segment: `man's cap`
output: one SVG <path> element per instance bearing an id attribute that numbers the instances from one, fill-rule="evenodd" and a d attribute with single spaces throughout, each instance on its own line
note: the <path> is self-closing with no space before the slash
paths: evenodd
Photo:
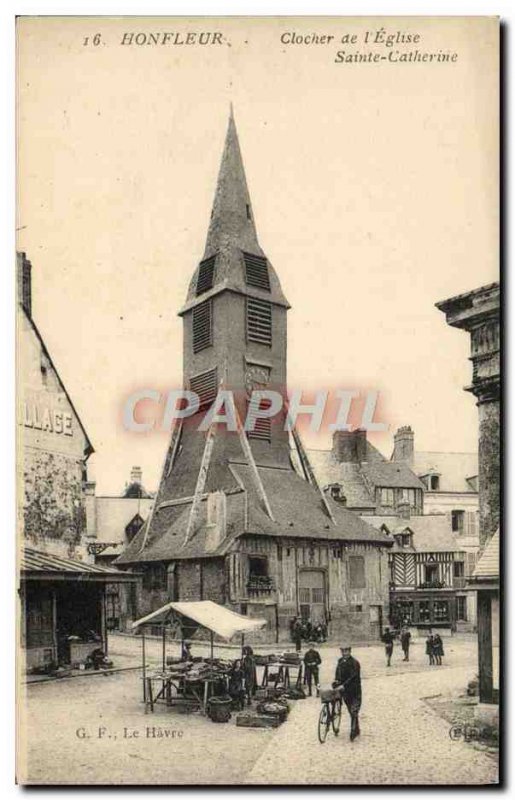
<path id="1" fill-rule="evenodd" d="M 340 650 L 343 651 L 351 651 L 351 646 L 349 645 L 342 645 L 341 647 L 340 645 Z"/>

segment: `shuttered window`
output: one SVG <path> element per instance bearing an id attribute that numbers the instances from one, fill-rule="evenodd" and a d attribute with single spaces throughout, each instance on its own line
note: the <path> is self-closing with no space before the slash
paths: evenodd
<path id="1" fill-rule="evenodd" d="M 272 308 L 270 302 L 258 300 L 254 298 L 247 298 L 246 309 L 246 319 L 247 341 L 257 342 L 271 347 L 272 341 Z"/>
<path id="2" fill-rule="evenodd" d="M 190 379 L 190 390 L 196 393 L 199 398 L 200 408 L 211 403 L 216 399 L 218 383 L 217 374 L 217 370 L 215 367 L 214 369 L 203 373 Z"/>
<path id="3" fill-rule="evenodd" d="M 351 556 L 348 561 L 349 569 L 349 586 L 354 589 L 365 588 L 366 584 L 365 579 L 365 572 L 364 557 L 360 556 Z"/>
<path id="4" fill-rule="evenodd" d="M 216 254 L 204 260 L 200 263 L 197 277 L 196 296 L 200 295 L 208 291 L 213 287 L 214 279 L 216 256 Z"/>
<path id="5" fill-rule="evenodd" d="M 208 300 L 193 308 L 193 352 L 196 353 L 212 345 L 212 302 Z"/>
<path id="6" fill-rule="evenodd" d="M 260 417 L 256 418 L 256 411 L 259 409 L 266 409 L 270 408 L 271 403 L 270 399 L 262 398 L 259 403 L 259 404 L 254 400 L 250 402 L 248 412 L 249 425 L 253 426 L 253 430 L 249 430 L 247 433 L 248 438 L 255 439 L 259 439 L 269 441 L 271 440 L 271 418 L 264 418 Z"/>
<path id="7" fill-rule="evenodd" d="M 270 291 L 270 285 L 267 260 L 266 258 L 245 252 L 243 252 L 246 276 L 246 283 L 248 285 L 262 289 L 266 291 Z"/>

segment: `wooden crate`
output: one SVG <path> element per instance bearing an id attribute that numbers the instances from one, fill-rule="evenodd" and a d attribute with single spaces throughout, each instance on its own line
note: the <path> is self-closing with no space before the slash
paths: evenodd
<path id="1" fill-rule="evenodd" d="M 269 715 L 250 713 L 242 713 L 237 715 L 236 720 L 236 725 L 241 727 L 264 728 L 277 728 L 281 723 L 279 718 L 275 716 Z"/>

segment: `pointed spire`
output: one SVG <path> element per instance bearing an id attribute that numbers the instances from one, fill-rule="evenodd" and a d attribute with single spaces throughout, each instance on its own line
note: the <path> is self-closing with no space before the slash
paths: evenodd
<path id="1" fill-rule="evenodd" d="M 205 258 L 219 250 L 231 245 L 261 254 L 254 223 L 252 207 L 247 185 L 234 117 L 233 106 L 231 102 L 225 143 L 217 183 L 205 249 Z"/>

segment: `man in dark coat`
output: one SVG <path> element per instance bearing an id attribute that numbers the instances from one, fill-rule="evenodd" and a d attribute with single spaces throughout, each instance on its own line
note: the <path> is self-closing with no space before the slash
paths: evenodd
<path id="1" fill-rule="evenodd" d="M 295 642 L 296 651 L 300 653 L 302 646 L 302 631 L 303 627 L 301 621 L 297 618 L 296 618 L 292 628 L 293 641 Z"/>
<path id="2" fill-rule="evenodd" d="M 409 661 L 409 654 L 411 634 L 409 628 L 405 623 L 402 628 L 400 636 L 401 644 L 402 649 L 404 653 L 403 661 Z"/>
<path id="3" fill-rule="evenodd" d="M 351 718 L 350 739 L 352 741 L 360 735 L 359 718 L 359 714 L 362 700 L 360 670 L 360 665 L 358 661 L 351 656 L 351 647 L 341 647 L 341 656 L 337 663 L 335 677 L 334 688 L 339 688 L 344 702 Z"/>
<path id="4" fill-rule="evenodd" d="M 394 643 L 394 634 L 390 631 L 389 627 L 386 627 L 382 637 L 382 640 L 385 645 L 385 653 L 387 661 L 386 665 L 391 667 L 391 659 L 393 651 Z"/>
<path id="5" fill-rule="evenodd" d="M 309 647 L 304 656 L 305 677 L 308 688 L 309 696 L 312 696 L 312 683 L 314 678 L 316 693 L 318 697 L 319 694 L 319 667 L 321 663 L 321 658 L 319 653 L 314 646 L 314 642 L 310 642 Z"/>

